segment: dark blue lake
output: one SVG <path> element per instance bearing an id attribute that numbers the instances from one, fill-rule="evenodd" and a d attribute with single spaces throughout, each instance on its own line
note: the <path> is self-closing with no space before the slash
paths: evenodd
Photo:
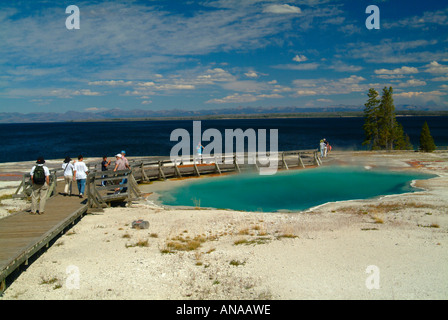
<path id="1" fill-rule="evenodd" d="M 0 162 L 9 162 L 34 160 L 40 155 L 48 159 L 60 159 L 68 155 L 74 158 L 80 153 L 87 157 L 99 157 L 105 155 L 110 157 L 124 149 L 128 156 L 169 156 L 172 147 L 179 142 L 170 140 L 170 136 L 173 130 L 182 128 L 192 132 L 193 122 L 189 120 L 165 120 L 163 121 L 140 121 L 94 122 L 40 123 L 16 124 L 0 124 L 0 138 L 2 149 L 2 155 Z M 362 127 L 364 118 L 352 117 L 354 118 L 298 118 L 276 119 L 250 119 L 206 120 L 201 121 L 202 131 L 212 127 L 223 133 L 225 129 L 267 129 L 269 137 L 269 129 L 278 129 L 278 147 L 281 151 L 318 148 L 319 140 L 325 137 L 335 150 L 347 149 L 360 150 L 365 149 L 362 145 L 364 134 Z M 398 117 L 399 122 L 403 125 L 405 131 L 410 137 L 415 149 L 419 144 L 419 136 L 423 123 L 427 121 L 437 146 L 448 146 L 448 117 Z"/>

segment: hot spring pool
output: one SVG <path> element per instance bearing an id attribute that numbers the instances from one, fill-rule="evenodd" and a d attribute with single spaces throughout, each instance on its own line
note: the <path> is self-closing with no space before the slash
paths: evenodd
<path id="1" fill-rule="evenodd" d="M 305 170 L 283 171 L 271 176 L 261 176 L 257 174 L 244 174 L 187 181 L 183 185 L 170 190 L 161 192 L 159 200 L 163 205 L 178 206 L 191 206 L 196 207 L 253 211 L 272 212 L 282 210 L 296 211 L 305 210 L 329 202 L 357 199 L 367 199 L 385 195 L 405 193 L 420 190 L 411 186 L 412 180 L 422 180 L 436 177 L 436 175 L 408 172 L 401 172 L 371 169 L 366 169 L 362 167 L 320 167 L 320 168 Z"/>

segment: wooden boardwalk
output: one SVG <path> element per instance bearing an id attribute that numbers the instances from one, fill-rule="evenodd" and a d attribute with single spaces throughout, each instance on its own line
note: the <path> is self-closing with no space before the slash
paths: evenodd
<path id="1" fill-rule="evenodd" d="M 129 203 L 140 196 L 137 183 L 142 181 L 163 180 L 174 177 L 198 176 L 204 174 L 220 174 L 232 171 L 240 172 L 246 170 L 259 170 L 261 165 L 257 161 L 250 163 L 247 154 L 245 159 L 234 154 L 227 156 L 229 161 L 221 157 L 222 162 L 213 157 L 203 159 L 204 163 L 199 163 L 192 157 L 173 162 L 166 158 L 158 160 L 150 159 L 138 159 L 131 161 L 131 170 L 125 170 L 117 172 L 109 171 L 103 172 L 98 170 L 98 163 L 89 164 L 90 172 L 87 179 L 86 190 L 86 198 L 82 199 L 76 196 L 66 197 L 61 194 L 65 183 L 56 179 L 61 176 L 61 169 L 52 171 L 52 176 L 50 189 L 53 195 L 47 201 L 44 215 L 30 215 L 29 210 L 13 214 L 0 220 L 0 295 L 6 288 L 6 278 L 23 264 L 27 265 L 29 259 L 41 250 L 49 245 L 51 241 L 71 227 L 75 222 L 88 212 L 101 210 L 116 201 L 125 201 Z M 321 165 L 320 160 L 317 155 L 317 150 L 306 150 L 302 151 L 282 152 L 275 156 L 277 168 L 288 170 L 293 167 L 305 168 L 306 165 Z M 30 192 L 29 174 L 24 174 L 21 185 L 17 190 L 14 197 L 28 197 Z M 118 188 L 127 188 L 126 192 L 118 193 L 114 191 Z M 77 195 L 77 188 L 74 182 L 73 187 L 73 192 Z M 103 181 L 106 185 L 102 186 Z"/>
<path id="2" fill-rule="evenodd" d="M 75 196 L 67 197 L 58 194 L 47 200 L 45 214 L 41 215 L 31 215 L 28 210 L 16 213 L 6 217 L 0 220 L 0 274 L 1 285 L 0 292 L 5 289 L 5 278 L 23 264 L 28 265 L 28 259 L 48 245 L 50 241 L 63 232 L 76 220 L 86 213 L 88 208 L 86 199 L 81 199 Z M 56 192 L 62 192 L 62 184 L 56 190 Z"/>

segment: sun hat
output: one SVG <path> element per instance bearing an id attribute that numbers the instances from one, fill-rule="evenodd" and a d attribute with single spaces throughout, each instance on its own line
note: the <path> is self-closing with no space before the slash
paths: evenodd
<path id="1" fill-rule="evenodd" d="M 123 156 L 120 154 L 118 154 L 115 156 L 121 158 Z"/>
<path id="2" fill-rule="evenodd" d="M 43 157 L 39 157 L 36 162 L 38 164 L 44 164 L 45 162 L 44 158 Z"/>
<path id="3" fill-rule="evenodd" d="M 123 149 L 121 152 L 122 154 L 126 154 L 126 153 Z"/>

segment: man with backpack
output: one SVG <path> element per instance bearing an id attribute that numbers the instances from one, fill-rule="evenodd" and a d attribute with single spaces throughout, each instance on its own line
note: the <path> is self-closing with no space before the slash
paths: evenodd
<path id="1" fill-rule="evenodd" d="M 31 200 L 32 200 L 30 213 L 34 215 L 38 212 L 40 215 L 44 214 L 45 205 L 50 182 L 50 173 L 48 168 L 44 165 L 45 161 L 41 156 L 37 161 L 35 166 L 32 168 L 30 173 L 31 177 L 32 187 L 32 191 Z M 39 209 L 37 212 L 38 200 L 39 202 Z"/>

